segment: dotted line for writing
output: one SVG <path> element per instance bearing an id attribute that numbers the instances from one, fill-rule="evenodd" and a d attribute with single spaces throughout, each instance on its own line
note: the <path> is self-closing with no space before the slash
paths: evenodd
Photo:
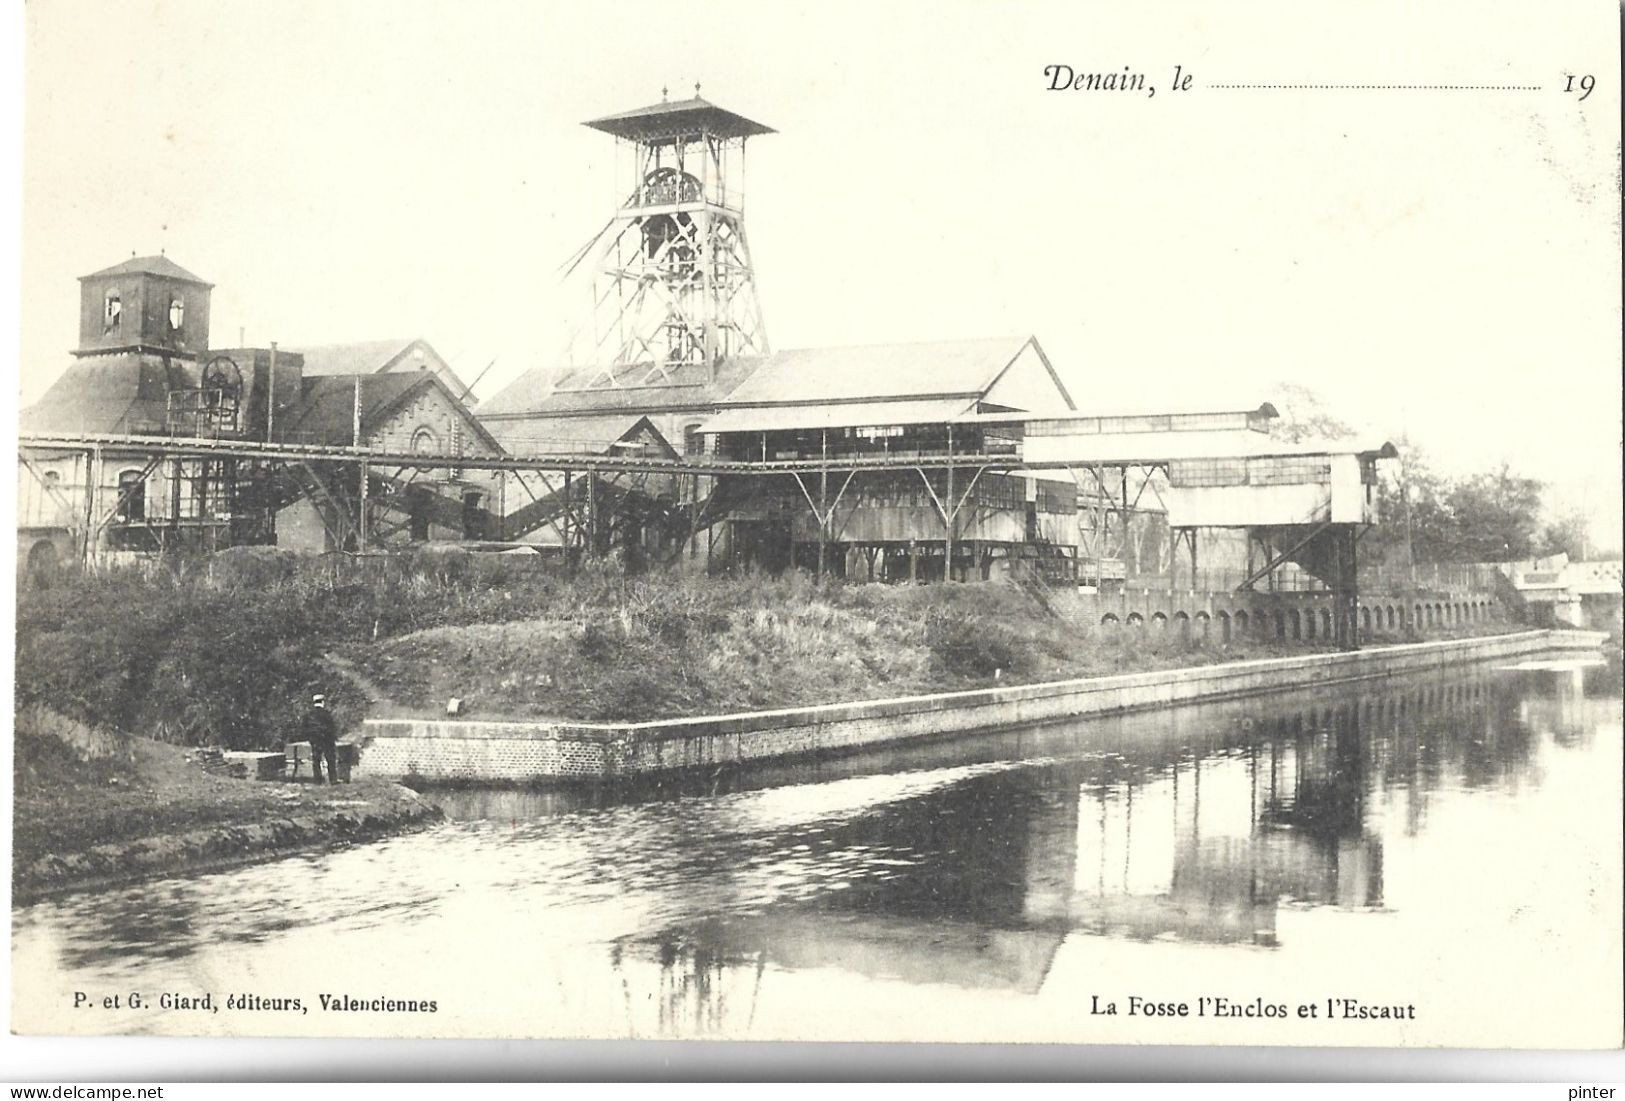
<path id="1" fill-rule="evenodd" d="M 1278 90 L 1494 90 L 1517 91 L 1542 91 L 1540 86 L 1485 85 L 1355 84 L 1237 84 L 1219 83 L 1208 86 L 1221 89 Z"/>

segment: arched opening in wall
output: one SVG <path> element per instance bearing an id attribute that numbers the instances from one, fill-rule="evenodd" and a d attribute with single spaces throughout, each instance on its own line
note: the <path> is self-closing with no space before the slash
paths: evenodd
<path id="1" fill-rule="evenodd" d="M 118 504 L 115 515 L 120 522 L 138 522 L 145 519 L 145 480 L 140 469 L 125 469 L 118 474 Z"/>
<path id="2" fill-rule="evenodd" d="M 1316 617 L 1314 610 L 1310 609 L 1304 615 L 1304 633 L 1307 639 L 1311 641 L 1315 640 L 1317 636 Z"/>
<path id="3" fill-rule="evenodd" d="M 1129 628 L 1135 630 L 1143 629 L 1144 623 L 1143 617 L 1138 613 L 1129 613 L 1126 618 L 1126 622 Z"/>
<path id="4" fill-rule="evenodd" d="M 1433 620 L 1435 625 L 1441 627 L 1445 625 L 1444 605 L 1440 604 L 1433 604 Z"/>
<path id="5" fill-rule="evenodd" d="M 1277 611 L 1274 618 L 1275 622 L 1275 636 L 1278 641 L 1285 641 L 1287 637 L 1287 618 L 1284 612 Z M 1294 612 L 1293 620 L 1297 619 Z"/>
<path id="6" fill-rule="evenodd" d="M 1386 607 L 1386 625 L 1389 630 L 1395 629 L 1397 624 L 1397 615 L 1395 606 L 1390 605 Z"/>
<path id="7" fill-rule="evenodd" d="M 1160 612 L 1155 612 L 1151 618 L 1151 625 L 1153 630 L 1159 632 L 1165 631 L 1167 626 L 1168 621 L 1166 615 Z"/>
<path id="8" fill-rule="evenodd" d="M 430 538 L 433 490 L 421 485 L 407 486 L 407 501 L 409 537 L 413 542 L 425 542 Z"/>
<path id="9" fill-rule="evenodd" d="M 1247 611 L 1243 610 L 1239 610 L 1234 614 L 1233 621 L 1233 628 L 1237 637 L 1245 637 L 1249 627 L 1249 616 Z"/>
<path id="10" fill-rule="evenodd" d="M 1327 610 L 1320 611 L 1321 629 L 1321 635 L 1323 639 L 1330 640 L 1334 637 L 1333 617 L 1331 611 Z"/>
<path id="11" fill-rule="evenodd" d="M 1194 617 L 1194 638 L 1197 645 L 1202 646 L 1207 645 L 1210 639 L 1211 619 L 1207 612 L 1198 612 Z"/>
<path id="12" fill-rule="evenodd" d="M 1191 640 L 1191 626 L 1189 617 L 1184 611 L 1179 611 L 1174 614 L 1173 620 L 1177 638 L 1182 645 L 1188 645 Z"/>
<path id="13" fill-rule="evenodd" d="M 468 540 L 481 540 L 487 538 L 484 505 L 485 495 L 481 490 L 465 489 L 462 494 L 462 521 L 463 537 Z"/>
<path id="14" fill-rule="evenodd" d="M 688 456 L 696 456 L 704 454 L 704 437 L 701 432 L 701 422 L 695 422 L 685 426 L 683 430 L 683 453 Z"/>
<path id="15" fill-rule="evenodd" d="M 1233 622 L 1229 613 L 1222 611 L 1218 613 L 1219 634 L 1221 643 L 1228 644 L 1232 639 Z M 1241 625 L 1241 629 L 1245 631 L 1245 622 L 1239 618 L 1246 613 L 1238 613 L 1238 621 Z"/>
<path id="16" fill-rule="evenodd" d="M 1108 612 L 1100 619 L 1100 626 L 1107 632 L 1114 633 L 1119 629 L 1120 625 L 1119 619 L 1115 614 Z"/>
<path id="17" fill-rule="evenodd" d="M 29 583 L 39 588 L 49 588 L 57 572 L 58 566 L 58 554 L 55 545 L 47 539 L 34 544 L 29 551 L 26 560 L 26 573 Z"/>
<path id="18" fill-rule="evenodd" d="M 1363 641 L 1370 638 L 1372 627 L 1372 619 L 1370 609 L 1362 606 L 1359 611 L 1360 621 L 1360 636 Z"/>
<path id="19" fill-rule="evenodd" d="M 1294 610 L 1288 614 L 1288 626 L 1292 641 L 1301 641 L 1303 633 L 1302 619 L 1298 611 Z"/>
<path id="20" fill-rule="evenodd" d="M 1413 630 L 1420 630 L 1424 625 L 1424 613 L 1422 605 L 1418 604 L 1414 606 L 1411 622 L 1411 626 Z"/>

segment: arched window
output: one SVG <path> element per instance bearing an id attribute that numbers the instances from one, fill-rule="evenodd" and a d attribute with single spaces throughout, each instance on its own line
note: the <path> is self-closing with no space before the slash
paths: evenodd
<path id="1" fill-rule="evenodd" d="M 171 332 L 178 334 L 182 331 L 184 323 L 184 315 L 185 311 L 184 302 L 180 297 L 173 297 L 169 305 L 168 316 L 169 328 Z"/>
<path id="2" fill-rule="evenodd" d="M 116 331 L 120 328 L 122 311 L 121 297 L 119 291 L 115 290 L 107 293 L 104 300 L 104 333 L 110 333 Z"/>
<path id="3" fill-rule="evenodd" d="M 440 450 L 440 443 L 437 434 L 427 426 L 421 426 L 415 430 L 412 438 L 411 451 L 415 454 L 437 454 Z"/>
<path id="4" fill-rule="evenodd" d="M 700 455 L 704 453 L 705 442 L 700 423 L 696 422 L 685 426 L 683 433 L 683 454 L 690 456 Z"/>

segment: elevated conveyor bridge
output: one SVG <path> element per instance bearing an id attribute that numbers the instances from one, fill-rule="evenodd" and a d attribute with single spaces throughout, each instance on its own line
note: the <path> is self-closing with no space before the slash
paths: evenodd
<path id="1" fill-rule="evenodd" d="M 1260 555 L 1240 587 L 1248 589 L 1287 561 L 1322 579 L 1339 596 L 1338 639 L 1352 645 L 1355 601 L 1355 543 L 1374 517 L 1374 462 L 1395 455 L 1392 445 L 1369 448 L 1285 444 L 1253 429 L 1197 421 L 1186 430 L 1154 421 L 1114 431 L 1100 418 L 997 414 L 963 417 L 960 423 L 1002 430 L 961 435 L 997 443 L 985 449 L 956 449 L 951 429 L 941 450 L 778 453 L 750 459 L 640 452 L 475 455 L 218 438 L 25 432 L 18 438 L 21 467 L 39 481 L 56 514 L 74 529 L 82 554 L 94 555 L 99 534 L 129 520 L 125 495 L 100 484 L 103 463 L 198 464 L 237 471 L 237 485 L 258 484 L 259 498 L 230 499 L 225 545 L 275 525 L 241 523 L 250 508 L 277 509 L 305 495 L 322 501 L 334 518 L 334 544 L 363 553 L 406 524 L 386 514 L 408 495 L 414 478 L 427 471 L 493 471 L 514 488 L 498 495 L 497 507 L 457 514 L 479 539 L 514 540 L 551 526 L 564 544 L 594 554 L 615 544 L 617 523 L 627 532 L 654 526 L 679 545 L 744 503 L 764 479 L 793 480 L 822 527 L 833 527 L 846 490 L 864 471 L 918 472 L 929 490 L 933 473 L 948 471 L 950 486 L 968 487 L 989 472 L 1073 481 L 1080 502 L 1080 550 L 1098 561 L 1109 555 L 1113 515 L 1121 536 L 1133 512 L 1149 510 L 1165 513 L 1173 547 L 1188 555 L 1192 579 L 1199 567 L 1197 532 L 1204 528 L 1244 528 Z M 82 459 L 83 483 L 76 486 L 42 476 L 40 464 L 65 457 Z M 956 505 L 953 492 L 936 503 L 951 542 Z"/>

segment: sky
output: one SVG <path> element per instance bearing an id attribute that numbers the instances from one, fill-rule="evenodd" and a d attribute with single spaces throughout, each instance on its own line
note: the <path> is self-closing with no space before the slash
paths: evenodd
<path id="1" fill-rule="evenodd" d="M 775 348 L 1036 334 L 1082 408 L 1152 407 L 1163 397 L 1251 406 L 1284 380 L 1313 388 L 1336 413 L 1377 436 L 1407 435 L 1442 470 L 1464 473 L 1504 463 L 1552 484 L 1552 506 L 1586 508 L 1598 544 L 1620 546 L 1620 272 L 1618 7 L 1609 3 L 1395 3 L 1345 4 L 1055 3 L 582 4 L 204 0 L 35 0 L 26 6 L 20 388 L 26 405 L 66 366 L 77 335 L 77 276 L 158 250 L 214 284 L 212 344 L 303 344 L 424 336 L 488 397 L 529 367 L 555 364 L 591 307 L 587 284 L 558 274 L 624 197 L 613 141 L 580 121 L 693 91 L 779 131 L 750 142 L 745 208 L 767 329 Z M 1091 72 L 1141 72 L 1157 94 L 1048 90 L 1050 64 Z M 1227 89 L 1223 84 L 1536 85 L 1540 91 Z M 1563 90 L 1569 73 L 1598 77 L 1586 101 Z M 1169 86 L 1175 65 L 1194 79 L 1186 92 Z"/>

